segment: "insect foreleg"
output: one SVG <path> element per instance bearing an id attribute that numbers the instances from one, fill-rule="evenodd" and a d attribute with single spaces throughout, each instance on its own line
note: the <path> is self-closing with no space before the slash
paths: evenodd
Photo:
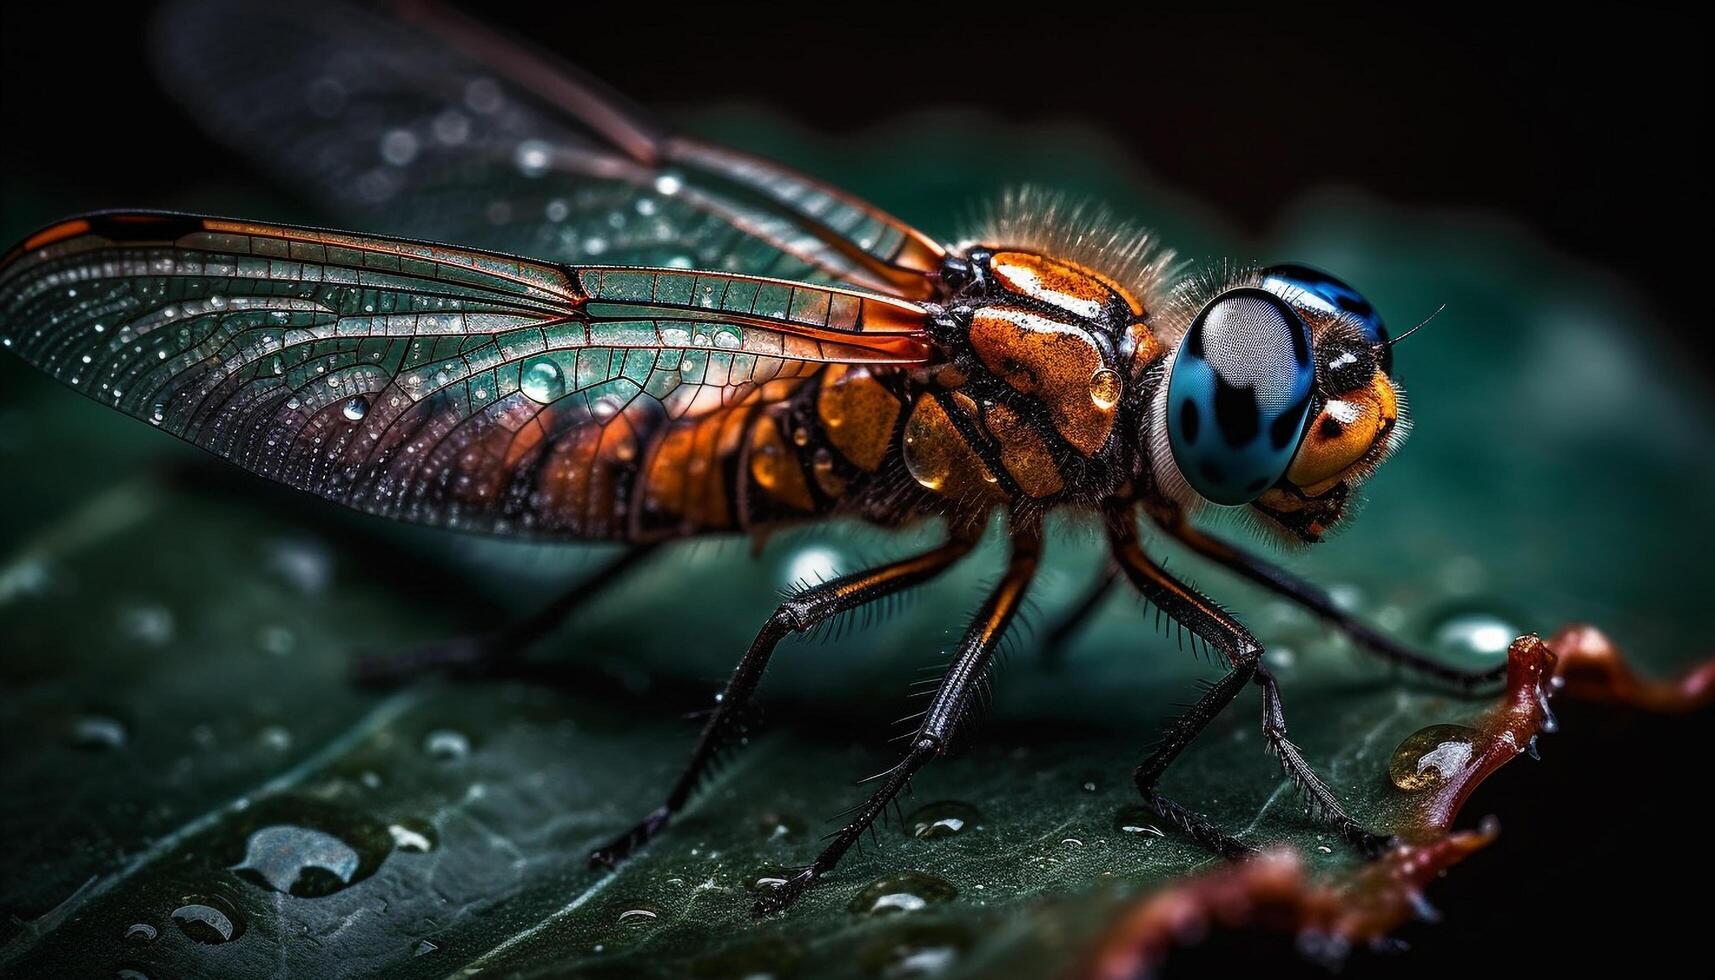
<path id="1" fill-rule="evenodd" d="M 468 674 L 492 674 L 517 665 L 525 652 L 577 610 L 610 590 L 659 546 L 654 543 L 631 546 L 534 613 L 490 632 L 453 638 L 405 650 L 360 656 L 352 670 L 358 683 L 382 685 L 404 682 L 433 670 L 448 669 Z"/>
<path id="2" fill-rule="evenodd" d="M 1351 819 L 1286 735 L 1285 721 L 1276 681 L 1261 662 L 1263 647 L 1245 627 L 1149 559 L 1139 545 L 1128 520 L 1116 520 L 1109 526 L 1115 559 L 1132 583 L 1161 610 L 1221 652 L 1232 668 L 1168 728 L 1154 751 L 1134 771 L 1134 781 L 1148 804 L 1164 819 L 1176 825 L 1200 843 L 1228 857 L 1242 856 L 1253 849 L 1215 827 L 1208 819 L 1160 794 L 1158 783 L 1165 771 L 1223 709 L 1230 705 L 1247 684 L 1254 680 L 1263 690 L 1263 734 L 1285 772 L 1310 798 L 1314 815 L 1339 831 L 1344 838 L 1367 852 L 1376 852 L 1387 840 L 1368 831 Z"/>
<path id="3" fill-rule="evenodd" d="M 859 806 L 816 859 L 756 903 L 758 914 L 776 913 L 791 904 L 814 881 L 836 865 L 844 854 L 888 807 L 923 764 L 942 753 L 971 706 L 970 701 L 989 670 L 995 650 L 1017 610 L 1038 565 L 1040 553 L 1039 529 L 1034 526 L 1014 532 L 1012 554 L 1004 576 L 988 597 L 957 648 L 950 665 L 904 756 L 881 776 L 881 785 Z"/>
<path id="4" fill-rule="evenodd" d="M 751 700 L 777 644 L 788 634 L 805 632 L 835 616 L 928 581 L 956 563 L 975 546 L 975 538 L 961 535 L 934 549 L 879 568 L 842 577 L 806 589 L 782 602 L 757 635 L 723 690 L 686 767 L 669 792 L 665 802 L 611 842 L 591 854 L 591 864 L 614 867 L 667 826 L 673 814 L 682 809 L 707 774 L 710 766 L 734 733 L 735 723 Z"/>
<path id="5" fill-rule="evenodd" d="M 1296 602 L 1348 636 L 1357 646 L 1387 661 L 1468 690 L 1501 680 L 1505 673 L 1505 661 L 1491 668 L 1467 670 L 1444 664 L 1403 644 L 1338 608 L 1324 591 L 1288 571 L 1179 521 L 1162 524 L 1169 533 L 1201 555 L 1291 601 Z"/>

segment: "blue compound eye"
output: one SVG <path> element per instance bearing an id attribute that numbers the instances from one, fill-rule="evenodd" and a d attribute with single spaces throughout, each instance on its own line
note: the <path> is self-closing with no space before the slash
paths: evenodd
<path id="1" fill-rule="evenodd" d="M 1213 503 L 1231 505 L 1253 501 L 1275 483 L 1288 468 L 1303 432 L 1310 407 L 1314 375 L 1309 327 L 1295 311 L 1271 291 L 1246 287 L 1226 291 L 1205 306 L 1190 326 L 1175 355 L 1165 400 L 1170 448 L 1181 473 L 1197 492 Z"/>
<path id="2" fill-rule="evenodd" d="M 1321 312 L 1346 315 L 1360 325 L 1370 342 L 1377 347 L 1377 358 L 1382 371 L 1391 375 L 1392 351 L 1388 345 L 1389 335 L 1384 323 L 1372 304 L 1348 284 L 1322 271 L 1301 265 L 1288 264 L 1270 267 L 1263 272 L 1263 288 Z"/>

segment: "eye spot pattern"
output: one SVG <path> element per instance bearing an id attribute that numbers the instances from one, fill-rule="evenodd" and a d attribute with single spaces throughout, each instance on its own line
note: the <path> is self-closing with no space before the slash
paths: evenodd
<path id="1" fill-rule="evenodd" d="M 1186 333 L 1168 381 L 1167 412 L 1170 447 L 1181 474 L 1202 497 L 1219 504 L 1240 504 L 1255 499 L 1285 473 L 1305 426 L 1311 400 L 1314 374 L 1309 326 L 1286 302 L 1266 290 L 1244 287 L 1223 292 L 1200 312 Z"/>

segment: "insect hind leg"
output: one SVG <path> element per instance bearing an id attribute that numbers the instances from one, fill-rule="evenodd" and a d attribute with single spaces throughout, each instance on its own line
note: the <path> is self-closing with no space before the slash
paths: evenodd
<path id="1" fill-rule="evenodd" d="M 441 669 L 467 676 L 496 676 L 521 668 L 524 654 L 575 612 L 609 591 L 659 547 L 651 543 L 630 547 L 536 611 L 493 631 L 455 637 L 403 650 L 360 655 L 352 667 L 356 682 L 372 686 L 388 686 L 402 683 Z"/>
<path id="2" fill-rule="evenodd" d="M 952 566 L 975 546 L 972 538 L 959 536 L 932 550 L 875 569 L 846 576 L 806 588 L 782 602 L 764 624 L 721 693 L 686 766 L 659 807 L 589 856 L 591 864 L 613 868 L 667 827 L 674 814 L 684 808 L 736 731 L 778 643 L 789 634 L 806 632 L 839 615 L 926 582 Z"/>
<path id="3" fill-rule="evenodd" d="M 881 785 L 849 815 L 847 821 L 813 862 L 757 900 L 754 911 L 762 915 L 782 911 L 839 861 L 907 787 L 915 773 L 943 751 L 970 709 L 971 701 L 988 674 L 993 656 L 1018 609 L 1039 562 L 1040 544 L 1038 527 L 1014 528 L 1013 553 L 1006 570 L 966 632 L 906 752 L 895 765 L 878 776 Z"/>

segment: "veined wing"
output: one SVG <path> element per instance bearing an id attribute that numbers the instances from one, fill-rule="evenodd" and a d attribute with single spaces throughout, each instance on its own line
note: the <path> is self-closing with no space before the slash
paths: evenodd
<path id="1" fill-rule="evenodd" d="M 913 297 L 925 296 L 943 251 L 934 241 L 872 206 L 773 163 L 672 133 L 598 83 L 524 46 L 431 4 L 399 3 L 401 17 L 388 19 L 341 6 L 188 0 L 168 9 L 156 38 L 162 73 L 179 96 L 202 115 L 210 130 L 288 181 L 390 233 L 466 243 L 568 261 L 693 266 L 811 281 L 837 282 Z"/>
<path id="2" fill-rule="evenodd" d="M 368 512 L 424 523 L 559 537 L 636 537 L 641 524 L 628 490 L 642 484 L 639 467 L 695 466 L 695 453 L 657 459 L 656 447 L 683 438 L 698 419 L 745 403 L 777 401 L 827 363 L 916 364 L 928 360 L 923 308 L 898 298 L 760 278 L 684 270 L 554 265 L 506 255 L 388 238 L 162 213 L 108 213 L 61 221 L 0 258 L 0 343 L 77 390 L 270 478 Z M 690 485 L 680 474 L 650 471 L 653 485 Z"/>

